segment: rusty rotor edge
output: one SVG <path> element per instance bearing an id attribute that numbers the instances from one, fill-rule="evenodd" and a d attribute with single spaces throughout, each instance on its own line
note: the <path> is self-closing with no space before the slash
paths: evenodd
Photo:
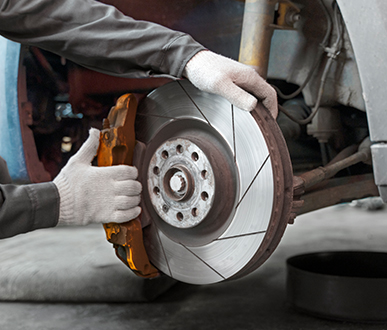
<path id="1" fill-rule="evenodd" d="M 293 171 L 290 157 L 286 143 L 281 131 L 275 120 L 270 113 L 262 104 L 258 104 L 256 108 L 251 113 L 263 133 L 266 142 L 269 149 L 270 155 L 272 161 L 275 180 L 275 199 L 273 203 L 273 209 L 269 227 L 265 239 L 265 243 L 261 245 L 257 252 L 256 257 L 252 259 L 251 265 L 246 267 L 241 273 L 229 279 L 234 279 L 241 278 L 260 266 L 269 258 L 279 244 L 288 224 L 292 224 L 296 216 L 295 209 L 297 202 L 293 200 Z"/>

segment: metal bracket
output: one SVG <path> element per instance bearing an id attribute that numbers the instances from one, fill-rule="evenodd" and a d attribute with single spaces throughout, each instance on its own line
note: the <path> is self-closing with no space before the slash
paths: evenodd
<path id="1" fill-rule="evenodd" d="M 296 23 L 301 19 L 300 10 L 294 3 L 288 0 L 283 0 L 278 3 L 277 15 L 278 15 L 276 19 L 275 24 L 270 25 L 275 29 L 290 30 L 295 30 L 294 25 Z"/>

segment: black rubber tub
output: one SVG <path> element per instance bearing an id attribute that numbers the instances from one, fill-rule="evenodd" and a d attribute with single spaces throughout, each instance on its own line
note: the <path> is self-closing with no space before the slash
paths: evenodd
<path id="1" fill-rule="evenodd" d="M 344 252 L 321 252 L 295 256 L 287 260 L 287 293 L 288 301 L 297 309 L 313 315 L 332 319 L 357 322 L 387 322 L 387 253 L 373 252 L 346 251 Z"/>

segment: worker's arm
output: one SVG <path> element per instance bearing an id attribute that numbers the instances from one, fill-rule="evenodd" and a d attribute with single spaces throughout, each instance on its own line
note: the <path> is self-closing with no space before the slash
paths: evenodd
<path id="1" fill-rule="evenodd" d="M 23 185 L 14 185 L 12 184 L 0 185 L 0 238 L 7 238 L 18 234 L 32 231 L 36 229 L 52 227 L 56 226 L 58 222 L 59 206 L 59 195 L 56 187 L 52 182 L 46 183 Z"/>
<path id="2" fill-rule="evenodd" d="M 57 188 L 52 182 L 48 183 L 25 185 L 15 185 L 11 184 L 11 179 L 8 172 L 6 163 L 0 156 L 0 238 L 4 238 L 27 232 L 41 228 L 53 227 L 58 223 L 59 207 L 59 196 Z"/>
<path id="3" fill-rule="evenodd" d="M 166 74 L 176 77 L 181 77 L 187 61 L 204 47 L 195 41 L 188 35 L 184 33 L 170 30 L 157 24 L 135 20 L 124 15 L 113 6 L 103 4 L 93 0 L 0 0 L 0 34 L 12 40 L 28 45 L 33 45 L 60 55 L 81 65 L 108 74 L 124 77 L 141 78 L 148 77 L 154 73 L 159 74 Z"/>
<path id="4" fill-rule="evenodd" d="M 274 117 L 277 115 L 277 105 L 276 92 L 252 68 L 208 51 L 185 33 L 174 31 L 153 23 L 138 21 L 124 15 L 114 7 L 90 0 L 0 0 L 0 34 L 8 38 L 24 44 L 37 46 L 60 55 L 88 68 L 108 74 L 122 77 L 143 78 L 158 74 L 166 74 L 180 79 L 183 74 L 199 89 L 221 95 L 240 108 L 249 111 L 254 109 L 258 99 L 269 109 Z"/>

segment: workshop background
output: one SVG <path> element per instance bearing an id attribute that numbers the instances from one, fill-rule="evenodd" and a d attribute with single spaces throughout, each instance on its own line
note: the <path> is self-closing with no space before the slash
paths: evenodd
<path id="1" fill-rule="evenodd" d="M 142 227 L 146 252 L 152 264 L 165 275 L 152 279 L 138 277 L 127 267 L 133 260 L 123 244 L 112 245 L 112 232 L 101 226 L 79 228 L 65 227 L 41 230 L 0 241 L 0 329 L 104 329 L 108 328 L 157 329 L 385 329 L 387 320 L 386 268 L 385 264 L 386 212 L 382 199 L 387 200 L 385 110 L 384 90 L 387 68 L 383 65 L 386 47 L 385 1 L 304 0 L 286 1 L 264 0 L 199 0 L 137 1 L 103 0 L 136 19 L 148 20 L 188 33 L 211 50 L 252 66 L 276 88 L 279 96 L 280 114 L 276 123 L 262 107 L 252 115 L 240 112 L 222 99 L 196 90 L 186 81 L 173 81 L 166 77 L 140 80 L 111 77 L 81 67 L 65 59 L 37 48 L 21 46 L 0 38 L 0 73 L 7 97 L 0 95 L 0 123 L 9 130 L 0 130 L 1 141 L 11 130 L 14 140 L 0 145 L 0 152 L 5 153 L 14 180 L 18 182 L 42 182 L 51 180 L 83 143 L 91 126 L 106 130 L 115 128 L 101 124 L 121 95 L 130 91 L 139 102 L 134 124 L 138 148 L 133 157 L 144 188 Z M 331 266 L 311 265 L 312 271 L 298 273 L 287 266 L 287 259 L 308 252 L 355 251 L 357 255 L 353 265 L 348 257 Z M 201 191 L 187 213 L 179 210 L 180 203 L 196 195 L 185 186 L 200 187 Z M 176 192 L 170 180 L 177 174 L 183 183 Z M 152 277 L 144 267 L 134 270 L 141 275 Z M 166 161 L 169 157 L 181 162 L 172 165 Z M 11 117 L 16 126 L 7 125 Z M 367 255 L 359 252 L 382 252 Z"/>

